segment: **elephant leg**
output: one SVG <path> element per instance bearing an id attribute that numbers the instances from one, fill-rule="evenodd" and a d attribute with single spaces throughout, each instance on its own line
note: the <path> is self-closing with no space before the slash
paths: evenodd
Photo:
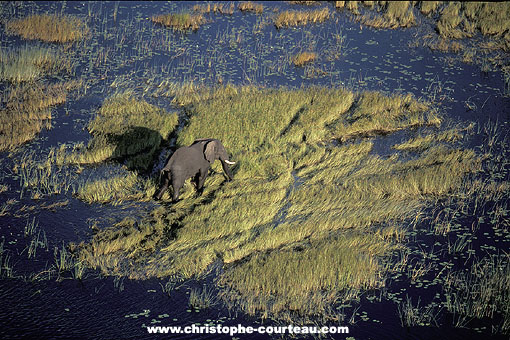
<path id="1" fill-rule="evenodd" d="M 178 176 L 173 176 L 172 179 L 173 194 L 172 199 L 173 202 L 177 202 L 179 197 L 179 192 L 182 187 L 183 187 L 185 179 Z"/>
<path id="2" fill-rule="evenodd" d="M 200 196 L 203 192 L 203 187 L 208 174 L 208 168 L 206 169 L 201 169 L 199 174 L 198 174 L 197 191 L 199 194 Z"/>
<path id="3" fill-rule="evenodd" d="M 156 200 L 160 200 L 162 196 L 167 189 L 169 184 L 169 178 L 167 173 L 164 173 L 163 176 L 161 186 L 158 192 L 155 193 L 154 197 Z"/>

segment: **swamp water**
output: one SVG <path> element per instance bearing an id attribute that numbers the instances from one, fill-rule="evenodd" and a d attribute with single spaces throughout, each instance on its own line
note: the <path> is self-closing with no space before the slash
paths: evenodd
<path id="1" fill-rule="evenodd" d="M 88 143 L 87 125 L 104 100 L 118 90 L 130 89 L 151 103 L 179 114 L 182 127 L 187 118 L 165 93 L 165 84 L 191 82 L 207 84 L 255 84 L 268 87 L 341 86 L 357 91 L 382 91 L 387 94 L 408 93 L 430 100 L 441 109 L 447 125 L 476 123 L 475 131 L 466 142 L 469 147 L 482 149 L 493 131 L 503 142 L 494 144 L 502 156 L 494 167 L 501 178 L 508 180 L 508 145 L 503 145 L 510 118 L 510 101 L 502 73 L 497 70 L 481 71 L 481 65 L 463 63 L 452 55 L 413 45 L 419 36 L 432 32 L 434 26 L 423 16 L 418 26 L 410 29 L 378 30 L 360 26 L 347 11 L 336 11 L 330 2 L 319 6 L 329 8 L 332 16 L 323 23 L 277 30 L 271 22 L 274 13 L 288 9 L 303 10 L 309 8 L 285 3 L 266 3 L 263 14 L 242 13 L 236 8 L 232 14 L 204 14 L 209 21 L 196 31 L 180 32 L 154 24 L 149 19 L 154 15 L 191 10 L 196 3 L 79 2 L 21 2 L 1 5 L 3 21 L 40 13 L 73 15 L 83 19 L 90 31 L 87 38 L 72 45 L 65 53 L 75 64 L 75 77 L 85 79 L 87 83 L 78 96 L 53 109 L 52 127 L 11 153 L 1 152 L 0 179 L 9 188 L 0 192 L 1 277 L 0 282 L 0 339 L 153 339 L 162 338 L 217 339 L 218 335 L 156 335 L 147 333 L 146 326 L 168 326 L 212 323 L 229 326 L 286 325 L 283 321 L 248 316 L 235 308 L 229 310 L 219 302 L 208 308 L 201 309 L 190 306 L 190 293 L 208 288 L 216 300 L 215 270 L 200 280 L 173 281 L 168 279 L 129 280 L 123 277 L 104 277 L 98 272 L 77 266 L 61 272 L 54 268 L 65 267 L 70 254 L 65 245 L 90 240 L 95 229 L 106 227 L 128 216 L 139 220 L 160 203 L 151 201 L 111 204 L 85 203 L 74 196 L 72 191 L 89 178 L 107 177 L 124 171 L 118 163 L 84 166 L 79 172 L 62 170 L 62 182 L 70 187 L 57 193 L 34 198 L 35 189 L 21 188 L 22 177 L 12 170 L 25 154 L 43 160 L 50 148 L 66 143 Z M 507 338 L 491 326 L 501 324 L 501 313 L 494 313 L 493 318 L 471 319 L 445 310 L 442 283 L 434 280 L 452 267 L 462 268 L 485 256 L 502 256 L 508 266 L 508 251 L 510 244 L 507 197 L 497 208 L 485 206 L 477 211 L 504 211 L 481 218 L 471 206 L 472 217 L 462 217 L 453 209 L 450 215 L 437 215 L 437 207 L 423 211 L 429 218 L 409 228 L 408 250 L 394 256 L 408 259 L 407 275 L 396 274 L 386 282 L 386 287 L 362 294 L 359 300 L 335 307 L 344 319 L 339 321 L 313 321 L 317 324 L 349 326 L 350 334 L 330 336 L 345 339 L 449 339 Z M 417 131 L 405 131 L 374 137 L 374 152 L 385 157 L 393 152 L 391 146 L 407 139 Z M 8 34 L 3 24 L 0 31 L 2 49 L 41 44 Z M 318 60 L 304 67 L 295 67 L 290 61 L 293 55 L 306 50 L 317 50 Z M 451 228 L 447 236 L 431 232 L 428 222 L 439 219 Z M 168 145 L 148 175 L 156 175 L 168 153 Z M 255 334 L 237 337 L 243 339 L 264 339 L 273 337 Z M 414 310 L 417 315 L 411 327 L 404 323 Z M 402 313 L 408 301 L 414 307 Z M 9 85 L 5 82 L 0 85 L 3 91 Z M 47 44 L 57 51 L 59 45 Z"/>

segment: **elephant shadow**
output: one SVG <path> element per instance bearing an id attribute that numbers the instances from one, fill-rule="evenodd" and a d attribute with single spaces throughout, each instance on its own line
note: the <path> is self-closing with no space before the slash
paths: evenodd
<path id="1" fill-rule="evenodd" d="M 154 159 L 158 157 L 160 148 L 165 141 L 159 132 L 146 127 L 136 126 L 138 127 L 132 127 L 120 134 L 113 134 L 108 136 L 109 142 L 115 145 L 115 148 L 112 154 L 111 159 L 127 166 L 130 171 L 136 171 L 140 173 L 149 173 L 152 169 L 154 163 Z"/>

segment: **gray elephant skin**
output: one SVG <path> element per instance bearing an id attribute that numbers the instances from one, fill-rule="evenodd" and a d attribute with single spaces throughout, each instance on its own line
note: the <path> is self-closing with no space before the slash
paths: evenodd
<path id="1" fill-rule="evenodd" d="M 209 169 L 215 160 L 220 160 L 224 172 L 229 180 L 232 180 L 232 173 L 229 166 L 236 163 L 228 160 L 228 155 L 226 150 L 220 141 L 216 139 L 197 139 L 189 146 L 182 147 L 176 150 L 168 160 L 165 166 L 161 171 L 161 185 L 159 190 L 153 197 L 159 201 L 171 182 L 173 190 L 172 201 L 177 203 L 179 196 L 179 192 L 183 185 L 186 179 L 191 178 L 194 182 L 199 195 L 202 193 L 205 180 L 207 177 Z"/>

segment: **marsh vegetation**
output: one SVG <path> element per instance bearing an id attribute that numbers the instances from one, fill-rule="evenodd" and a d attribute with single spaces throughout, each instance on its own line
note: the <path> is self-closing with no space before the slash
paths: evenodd
<path id="1" fill-rule="evenodd" d="M 33 282 L 72 279 L 84 281 L 89 273 L 113 277 L 116 290 L 123 291 L 123 278 L 168 280 L 162 291 L 172 300 L 177 286 L 196 281 L 200 288 L 189 289 L 185 307 L 198 314 L 207 309 L 222 308 L 277 322 L 307 323 L 378 322 L 357 309 L 379 303 L 391 308 L 396 326 L 470 327 L 480 321 L 492 328 L 481 333 L 506 334 L 510 333 L 508 255 L 501 252 L 509 244 L 509 175 L 507 122 L 472 122 L 462 116 L 464 110 L 480 116 L 492 114 L 488 96 L 500 104 L 508 93 L 509 4 L 505 3 L 383 2 L 376 1 L 261 3 L 250 2 L 197 4 L 143 4 L 144 11 L 132 15 L 129 4 L 93 4 L 75 8 L 68 15 L 66 5 L 49 4 L 43 15 L 30 4 L 0 5 L 7 38 L 17 43 L 0 49 L 0 79 L 3 92 L 0 110 L 0 151 L 9 152 L 0 191 L 8 200 L 0 206 L 0 218 L 24 219 L 21 241 L 0 242 L 0 278 Z M 189 145 L 198 138 L 219 138 L 235 161 L 233 181 L 227 182 L 218 163 L 213 165 L 200 196 L 190 181 L 185 183 L 180 201 L 172 205 L 169 191 L 158 204 L 150 199 L 158 186 L 161 163 L 179 147 Z M 96 214 L 84 217 L 88 233 L 77 242 L 56 242 L 33 216 L 43 210 L 60 212 L 71 207 Z M 16 243 L 23 244 L 22 256 L 35 263 L 46 263 L 31 273 L 17 274 L 12 260 Z M 457 84 L 449 79 L 459 75 L 482 82 L 475 70 L 504 77 L 497 82 Z M 387 43 L 396 35 L 405 37 L 407 44 Z M 462 62 L 472 64 L 467 72 L 458 65 Z M 445 58 L 439 51 L 459 53 Z"/>

